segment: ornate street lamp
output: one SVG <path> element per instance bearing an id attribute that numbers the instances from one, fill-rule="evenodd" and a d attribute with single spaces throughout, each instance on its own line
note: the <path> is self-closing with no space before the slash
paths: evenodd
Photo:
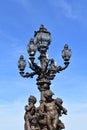
<path id="1" fill-rule="evenodd" d="M 47 31 L 47 29 L 43 26 L 45 25 L 41 25 L 38 31 L 35 31 L 34 36 L 34 38 L 30 39 L 29 43 L 27 47 L 27 51 L 29 55 L 29 67 L 32 71 L 31 73 L 27 72 L 24 72 L 24 70 L 26 66 L 26 61 L 25 61 L 23 56 L 21 55 L 19 60 L 18 63 L 18 67 L 20 71 L 21 76 L 26 78 L 31 77 L 33 78 L 34 75 L 37 75 L 37 80 L 36 78 L 37 83 L 36 83 L 41 94 L 40 101 L 40 108 L 43 101 L 44 102 L 48 101 L 48 97 L 52 97 L 53 94 L 50 89 L 51 80 L 53 80 L 56 75 L 56 73 L 58 73 L 67 68 L 69 64 L 69 62 L 71 55 L 71 50 L 69 49 L 67 44 L 65 44 L 64 49 L 62 51 L 62 57 L 64 61 L 64 66 L 57 66 L 55 63 L 54 59 L 49 59 L 47 56 L 47 51 L 49 46 L 51 42 L 51 33 Z M 38 58 L 39 62 L 40 60 L 40 64 L 39 66 L 36 62 L 35 64 L 35 55 L 38 50 L 40 54 Z M 64 110 L 62 106 L 62 99 L 61 101 L 58 97 L 57 100 L 55 102 L 57 101 L 57 104 L 59 104 L 59 110 L 61 111 L 60 109 Z M 51 128 L 48 123 L 47 126 L 49 130 L 56 130 L 54 127 L 55 124 L 51 127 L 53 127 L 52 129 Z M 61 126 L 61 123 L 63 127 L 63 123 L 59 120 L 60 124 Z M 63 129 L 59 127 L 58 130 Z M 25 128 L 25 130 L 30 130 L 26 128 Z M 48 108 L 47 110 L 49 110 Z M 52 116 L 51 114 L 50 116 Z M 42 126 L 44 126 L 43 124 Z M 56 127 L 58 127 L 57 125 Z M 51 107 L 50 108 L 51 110 Z"/>

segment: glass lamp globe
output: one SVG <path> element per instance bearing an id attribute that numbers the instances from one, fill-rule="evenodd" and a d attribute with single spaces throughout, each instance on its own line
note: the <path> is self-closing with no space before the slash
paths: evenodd
<path id="1" fill-rule="evenodd" d="M 36 48 L 37 49 L 34 43 L 34 39 L 32 38 L 29 43 L 27 47 L 27 51 L 30 56 L 34 56 L 36 52 Z"/>
<path id="2" fill-rule="evenodd" d="M 37 46 L 38 50 L 40 50 L 40 48 L 45 49 L 47 49 L 51 41 L 51 34 L 52 33 L 48 32 L 46 28 L 44 28 L 44 25 L 41 25 L 39 31 L 35 31 L 34 40 L 34 42 Z"/>
<path id="3" fill-rule="evenodd" d="M 71 50 L 72 49 L 69 49 L 67 44 L 65 44 L 64 49 L 62 51 L 62 57 L 64 60 L 65 61 L 69 61 L 72 53 Z"/>
<path id="4" fill-rule="evenodd" d="M 20 71 L 24 71 L 24 70 L 26 66 L 26 61 L 24 59 L 23 55 L 21 55 L 18 61 L 18 67 Z"/>

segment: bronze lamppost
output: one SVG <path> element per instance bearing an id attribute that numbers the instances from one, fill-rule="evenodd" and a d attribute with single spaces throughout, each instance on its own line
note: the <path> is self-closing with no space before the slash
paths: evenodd
<path id="1" fill-rule="evenodd" d="M 20 75 L 23 77 L 27 77 L 25 78 L 32 77 L 32 79 L 34 75 L 37 75 L 37 80 L 36 78 L 38 88 L 41 94 L 40 101 L 40 105 L 37 107 L 35 107 L 36 99 L 34 96 L 30 96 L 28 100 L 29 104 L 26 106 L 25 107 L 25 115 L 24 117 L 25 121 L 25 125 L 24 129 L 27 130 L 33 130 L 37 129 L 42 130 L 40 129 L 51 130 L 60 130 L 64 128 L 64 125 L 59 118 L 62 114 L 66 114 L 67 112 L 67 111 L 62 105 L 63 102 L 62 99 L 58 98 L 54 99 L 52 98 L 53 94 L 53 93 L 50 89 L 51 80 L 53 80 L 56 75 L 56 73 L 58 73 L 63 70 L 67 68 L 69 64 L 69 62 L 71 55 L 71 50 L 69 49 L 67 44 L 65 44 L 64 48 L 62 51 L 62 57 L 64 60 L 64 66 L 57 66 L 55 63 L 54 59 L 49 59 L 47 56 L 47 51 L 49 46 L 51 42 L 51 33 L 47 31 L 47 29 L 42 25 L 41 25 L 38 31 L 35 31 L 34 36 L 34 38 L 30 39 L 29 43 L 27 47 L 27 51 L 29 55 L 29 68 L 33 71 L 31 72 L 24 72 L 24 70 L 26 66 L 26 62 L 22 54 L 20 57 L 18 63 L 18 67 L 20 71 Z M 40 60 L 40 64 L 39 66 L 36 62 L 35 64 L 35 55 L 38 50 L 40 54 L 38 58 L 39 62 Z"/>

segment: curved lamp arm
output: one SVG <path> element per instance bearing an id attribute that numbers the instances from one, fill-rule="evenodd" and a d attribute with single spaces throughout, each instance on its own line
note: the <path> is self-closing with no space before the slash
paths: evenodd
<path id="1" fill-rule="evenodd" d="M 20 71 L 21 72 L 19 72 L 22 77 L 27 77 L 25 78 L 31 77 L 31 78 L 38 73 L 35 71 L 35 67 L 30 63 L 29 62 L 30 66 L 30 68 L 35 72 L 27 73 L 29 72 L 25 73 L 24 70 L 26 66 L 26 61 L 23 56 L 24 55 L 21 55 L 18 61 L 18 67 Z"/>
<path id="2" fill-rule="evenodd" d="M 33 78 L 33 76 L 37 74 L 36 72 L 28 73 L 27 71 L 26 73 L 22 71 L 20 71 L 20 75 L 23 77 L 30 78 L 28 77 Z"/>
<path id="3" fill-rule="evenodd" d="M 62 67 L 60 66 L 57 67 L 57 71 L 59 74 L 60 71 L 64 70 L 68 67 L 69 63 L 70 62 L 64 62 L 65 66 Z"/>

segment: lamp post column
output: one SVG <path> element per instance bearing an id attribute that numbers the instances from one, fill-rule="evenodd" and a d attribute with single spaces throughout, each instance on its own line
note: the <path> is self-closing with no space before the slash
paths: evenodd
<path id="1" fill-rule="evenodd" d="M 39 57 L 38 59 L 40 60 L 41 66 L 41 74 L 38 76 L 37 81 L 38 88 L 41 93 L 41 101 L 44 101 L 45 100 L 43 94 L 44 96 L 44 91 L 49 90 L 50 86 L 50 80 L 47 79 L 46 74 L 48 64 L 48 60 L 47 57 L 46 52 L 42 52 Z"/>

